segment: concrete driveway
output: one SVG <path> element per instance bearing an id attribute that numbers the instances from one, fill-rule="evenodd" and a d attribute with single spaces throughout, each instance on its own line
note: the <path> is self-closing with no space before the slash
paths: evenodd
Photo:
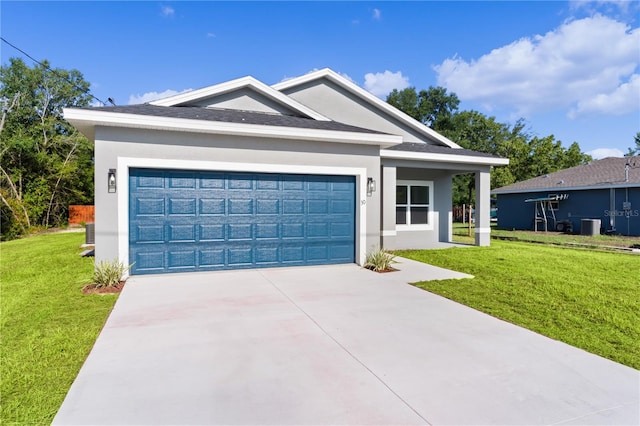
<path id="1" fill-rule="evenodd" d="M 54 420 L 54 424 L 301 424 L 403 424 L 639 424 L 640 372 L 491 317 L 406 284 L 410 281 L 465 276 L 403 259 L 398 273 L 378 274 L 350 265 L 132 277 L 128 282 L 93 349 Z"/>

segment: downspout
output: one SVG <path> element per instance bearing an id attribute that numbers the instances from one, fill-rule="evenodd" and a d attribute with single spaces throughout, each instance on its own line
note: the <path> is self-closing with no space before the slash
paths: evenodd
<path id="1" fill-rule="evenodd" d="M 609 222 L 610 231 L 615 231 L 615 219 L 616 215 L 615 208 L 615 188 L 610 188 L 610 198 L 609 219 L 610 224 Z"/>

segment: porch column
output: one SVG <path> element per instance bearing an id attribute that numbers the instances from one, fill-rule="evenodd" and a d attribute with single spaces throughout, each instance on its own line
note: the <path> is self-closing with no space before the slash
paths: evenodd
<path id="1" fill-rule="evenodd" d="M 490 168 L 486 167 L 485 169 L 477 171 L 475 174 L 476 203 L 475 210 L 475 245 L 480 246 L 490 246 Z"/>
<path id="2" fill-rule="evenodd" d="M 382 214 L 381 227 L 381 247 L 384 248 L 384 243 L 385 237 L 392 237 L 396 236 L 396 213 L 395 209 L 396 201 L 396 188 L 397 174 L 396 167 L 384 166 L 383 164 L 382 169 L 382 185 L 381 210 Z"/>

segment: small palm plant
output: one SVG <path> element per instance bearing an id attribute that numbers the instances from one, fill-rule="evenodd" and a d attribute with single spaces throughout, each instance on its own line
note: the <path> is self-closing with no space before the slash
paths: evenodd
<path id="1" fill-rule="evenodd" d="M 389 271 L 394 269 L 390 266 L 394 263 L 398 263 L 394 260 L 396 256 L 389 253 L 382 249 L 378 249 L 370 252 L 366 255 L 364 267 L 368 269 L 372 270 L 376 272 Z"/>
<path id="2" fill-rule="evenodd" d="M 94 276 L 95 288 L 115 287 L 119 284 L 123 276 L 134 264 L 126 265 L 119 261 L 116 260 L 112 261 L 102 261 L 97 264 L 94 271 Z"/>

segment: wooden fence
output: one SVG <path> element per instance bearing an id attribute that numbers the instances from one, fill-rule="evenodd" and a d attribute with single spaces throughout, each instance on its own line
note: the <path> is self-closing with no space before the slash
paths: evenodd
<path id="1" fill-rule="evenodd" d="M 94 223 L 94 216 L 95 210 L 93 205 L 86 206 L 84 205 L 69 205 L 69 225 L 79 225 L 89 223 Z"/>

